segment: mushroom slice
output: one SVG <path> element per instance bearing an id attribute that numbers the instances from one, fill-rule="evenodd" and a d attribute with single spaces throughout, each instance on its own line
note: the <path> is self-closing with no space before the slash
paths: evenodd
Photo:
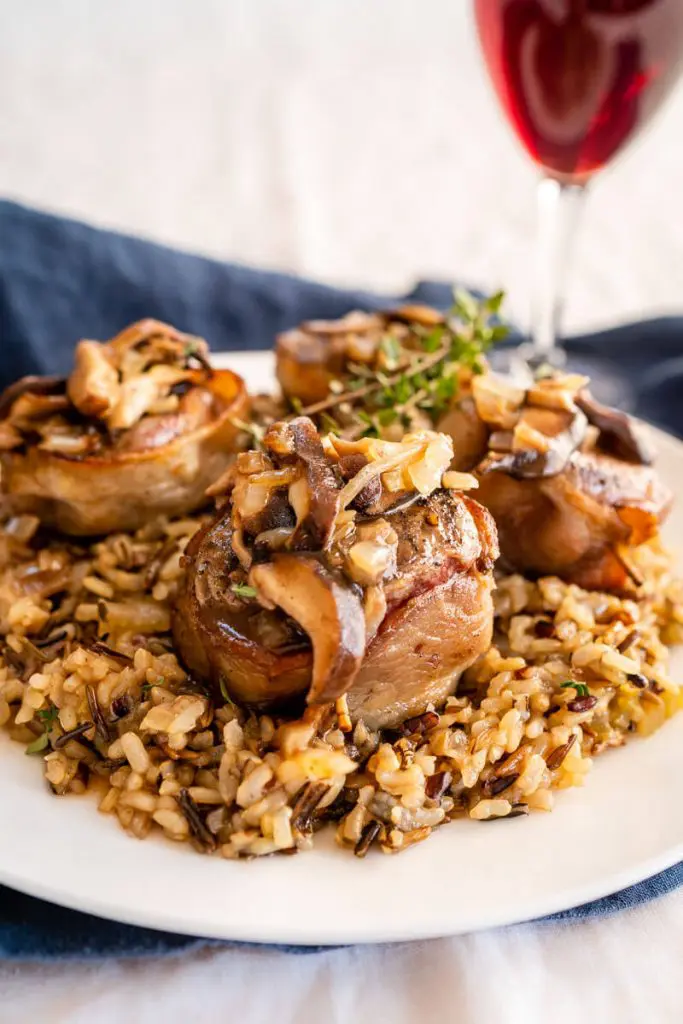
<path id="1" fill-rule="evenodd" d="M 6 420 L 0 420 L 0 451 L 6 450 L 7 451 L 20 447 L 23 443 L 23 437 L 21 433 Z"/>
<path id="2" fill-rule="evenodd" d="M 13 404 L 10 411 L 9 421 L 15 428 L 27 430 L 35 430 L 39 421 L 46 421 L 52 417 L 66 411 L 69 407 L 69 400 L 65 395 L 40 393 L 26 390 Z"/>
<path id="3" fill-rule="evenodd" d="M 307 698 L 308 703 L 324 703 L 336 700 L 348 690 L 358 674 L 365 649 L 365 617 L 359 589 L 348 583 L 341 574 L 324 567 L 317 558 L 299 554 L 275 553 L 271 562 L 253 566 L 249 579 L 265 607 L 278 607 L 298 623 L 309 636 L 313 650 L 313 667 L 311 683 Z"/>
<path id="4" fill-rule="evenodd" d="M 28 375 L 16 381 L 5 389 L 0 395 L 0 420 L 8 417 L 13 405 L 19 397 L 26 393 L 46 395 L 64 395 L 66 386 L 66 378 L 57 376 L 47 376 L 43 377 Z"/>
<path id="5" fill-rule="evenodd" d="M 312 421 L 306 417 L 298 417 L 288 422 L 281 422 L 268 429 L 264 439 L 264 448 L 284 457 L 295 457 L 303 463 L 306 488 L 305 501 L 301 502 L 301 512 L 290 547 L 297 550 L 324 549 L 328 544 L 339 508 L 340 487 L 324 451 L 319 435 Z"/>
<path id="6" fill-rule="evenodd" d="M 96 341 L 81 340 L 76 347 L 74 369 L 68 380 L 67 393 L 72 403 L 83 415 L 101 417 L 108 415 L 119 400 L 120 392 L 119 376 L 115 368 L 107 356 L 105 347 Z"/>
<path id="7" fill-rule="evenodd" d="M 586 416 L 590 424 L 599 429 L 599 446 L 604 452 L 641 465 L 651 465 L 654 457 L 652 451 L 638 432 L 633 419 L 624 412 L 601 404 L 587 390 L 583 390 L 576 398 L 576 403 Z"/>
<path id="8" fill-rule="evenodd" d="M 584 413 L 578 410 L 572 415 L 569 425 L 561 432 L 547 438 L 547 444 L 542 451 L 540 448 L 524 448 L 485 463 L 480 472 L 494 472 L 505 473 L 518 480 L 539 479 L 557 476 L 566 469 L 573 454 L 580 446 L 586 436 L 587 419 Z"/>
<path id="9" fill-rule="evenodd" d="M 446 319 L 445 315 L 432 307 L 422 304 L 417 303 L 415 304 L 405 304 L 391 311 L 391 316 L 396 319 L 409 324 L 415 323 L 423 327 L 434 327 L 445 323 Z"/>
<path id="10" fill-rule="evenodd" d="M 178 437 L 199 429 L 211 422 L 214 397 L 207 388 L 193 388 L 176 400 L 177 406 L 175 410 L 164 413 L 147 415 L 137 421 L 131 428 L 120 433 L 117 438 L 114 447 L 119 451 L 142 451 L 163 446 Z"/>
<path id="11" fill-rule="evenodd" d="M 144 374 L 132 377 L 120 385 L 118 395 L 107 416 L 107 424 L 110 430 L 125 430 L 137 423 L 159 397 L 176 384 L 191 377 L 191 373 L 162 363 L 153 367 Z"/>

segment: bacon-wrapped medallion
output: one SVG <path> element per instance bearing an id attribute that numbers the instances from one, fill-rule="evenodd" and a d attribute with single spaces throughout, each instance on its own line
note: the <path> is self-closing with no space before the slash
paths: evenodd
<path id="1" fill-rule="evenodd" d="M 487 454 L 475 471 L 480 484 L 478 497 L 492 513 L 498 527 L 503 560 L 507 567 L 536 574 L 554 574 L 588 589 L 625 591 L 638 580 L 631 550 L 654 536 L 669 510 L 672 498 L 651 464 L 651 455 L 632 420 L 625 414 L 598 404 L 586 389 L 587 378 L 576 375 L 562 375 L 539 381 L 529 389 L 516 388 L 490 374 L 474 378 L 472 391 L 475 411 L 488 433 Z"/>
<path id="2" fill-rule="evenodd" d="M 460 474 L 444 474 L 453 457 L 450 439 L 430 431 L 409 434 L 398 444 L 370 438 L 348 443 L 332 435 L 322 439 L 309 419 L 302 417 L 272 425 L 265 436 L 262 451 L 243 453 L 214 490 L 227 496 L 215 519 L 196 534 L 186 551 L 186 578 L 173 616 L 174 643 L 190 669 L 239 702 L 262 708 L 305 696 L 310 704 L 328 703 L 346 695 L 351 714 L 374 727 L 397 723 L 454 692 L 460 673 L 489 647 L 492 628 L 492 566 L 497 554 L 496 530 L 486 510 L 455 488 L 475 482 Z"/>
<path id="3" fill-rule="evenodd" d="M 1 488 L 15 510 L 37 514 L 45 524 L 74 535 L 91 535 L 118 530 L 135 530 L 157 514 L 184 514 L 202 505 L 206 488 L 223 472 L 242 438 L 238 423 L 248 415 L 248 400 L 243 381 L 231 372 L 211 369 L 206 343 L 155 320 L 146 320 L 136 323 L 105 344 L 83 339 L 76 348 L 74 369 L 68 379 L 27 377 L 10 386 L 0 398 L 0 442 Z"/>

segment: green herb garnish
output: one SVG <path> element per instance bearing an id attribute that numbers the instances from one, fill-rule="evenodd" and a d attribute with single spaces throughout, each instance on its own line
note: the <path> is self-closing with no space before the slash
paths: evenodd
<path id="1" fill-rule="evenodd" d="M 25 753 L 28 755 L 38 754 L 47 749 L 49 745 L 49 732 L 58 718 L 59 710 L 53 704 L 49 707 L 38 711 L 36 717 L 42 722 L 44 732 L 26 746 Z"/>
<path id="2" fill-rule="evenodd" d="M 221 694 L 225 701 L 225 703 L 233 707 L 235 706 L 234 702 L 226 688 L 225 679 L 221 676 L 219 680 L 219 685 Z"/>
<path id="3" fill-rule="evenodd" d="M 397 420 L 398 414 L 396 410 L 392 408 L 384 408 L 379 411 L 377 418 L 379 423 L 382 427 L 389 426 Z"/>
<path id="4" fill-rule="evenodd" d="M 152 688 L 156 686 L 163 686 L 165 683 L 165 677 L 159 677 L 159 679 L 154 682 L 147 682 L 141 685 L 140 689 L 142 694 L 149 694 Z"/>
<path id="5" fill-rule="evenodd" d="M 245 584 L 238 583 L 236 584 L 232 584 L 230 590 L 241 599 L 246 600 L 251 599 L 256 597 L 257 592 L 255 588 Z"/>
<path id="6" fill-rule="evenodd" d="M 576 691 L 577 697 L 581 697 L 590 696 L 587 684 L 579 683 L 569 680 L 561 684 L 560 688 L 574 688 Z"/>
<path id="7" fill-rule="evenodd" d="M 59 712 L 56 706 L 53 705 L 46 709 L 43 709 L 37 712 L 37 716 L 43 724 L 46 730 L 52 726 L 58 717 Z"/>
<path id="8" fill-rule="evenodd" d="M 327 413 L 325 412 L 320 414 L 320 423 L 323 430 L 327 433 L 340 434 L 342 429 L 337 421 Z"/>
<path id="9" fill-rule="evenodd" d="M 444 333 L 446 329 L 444 326 L 437 326 L 422 339 L 422 347 L 426 353 L 431 353 L 436 352 L 443 344 Z"/>
<path id="10" fill-rule="evenodd" d="M 454 289 L 454 296 L 453 313 L 466 323 L 475 321 L 479 314 L 479 307 L 476 299 L 467 291 L 460 289 Z"/>
<path id="11" fill-rule="evenodd" d="M 384 357 L 384 369 L 351 362 L 347 365 L 348 376 L 341 391 L 331 388 L 329 397 L 302 410 L 307 415 L 320 417 L 321 427 L 323 413 L 327 418 L 335 410 L 341 424 L 335 432 L 350 431 L 350 436 L 380 436 L 385 428 L 398 421 L 408 429 L 419 411 L 436 424 L 452 404 L 458 392 L 460 375 L 464 369 L 478 375 L 484 371 L 484 351 L 508 334 L 508 327 L 495 321 L 501 307 L 504 293 L 498 292 L 486 299 L 478 299 L 463 290 L 455 290 L 453 305 L 441 324 L 431 327 L 411 322 L 408 337 L 391 335 L 391 325 L 379 344 L 379 351 Z"/>
<path id="12" fill-rule="evenodd" d="M 230 423 L 239 430 L 244 432 L 250 435 L 252 439 L 252 448 L 256 449 L 260 448 L 265 432 L 265 428 L 259 424 L 252 422 L 250 423 L 234 417 L 230 417 Z"/>

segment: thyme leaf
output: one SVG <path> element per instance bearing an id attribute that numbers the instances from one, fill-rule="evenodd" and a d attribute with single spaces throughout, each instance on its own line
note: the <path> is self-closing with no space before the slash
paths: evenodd
<path id="1" fill-rule="evenodd" d="M 32 755 L 41 753 L 49 747 L 49 733 L 59 714 L 58 708 L 52 705 L 48 708 L 37 711 L 37 716 L 40 720 L 43 726 L 43 732 L 25 748 L 26 755 Z"/>
<path id="2" fill-rule="evenodd" d="M 560 688 L 575 688 L 577 697 L 581 697 L 590 696 L 587 684 L 579 683 L 569 680 L 561 684 Z"/>

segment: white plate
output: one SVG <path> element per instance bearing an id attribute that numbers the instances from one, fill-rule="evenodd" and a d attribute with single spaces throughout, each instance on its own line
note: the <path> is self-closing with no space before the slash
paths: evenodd
<path id="1" fill-rule="evenodd" d="M 101 816 L 88 798 L 54 799 L 41 781 L 40 765 L 2 735 L 0 744 L 0 882 L 55 903 L 129 923 L 201 936 L 272 943 L 327 944 L 405 940 L 452 934 L 522 921 L 571 907 L 608 894 L 643 879 L 683 859 L 683 808 L 678 781 L 683 770 L 683 718 L 680 714 L 647 741 L 635 741 L 596 760 L 585 789 L 559 793 L 554 813 L 486 824 L 460 820 L 441 829 L 429 841 L 400 856 L 373 855 L 361 861 L 336 848 L 330 836 L 319 836 L 315 851 L 293 858 L 268 858 L 240 864 L 197 855 L 189 847 L 154 838 L 140 843 L 126 836 L 109 816 Z M 683 534 L 683 444 L 659 433 L 660 473 L 679 493 L 668 531 L 669 541 Z M 252 387 L 269 388 L 272 376 L 269 354 L 232 356 L 229 363 L 245 375 Z M 683 655 L 674 659 L 673 672 L 683 673 Z"/>

